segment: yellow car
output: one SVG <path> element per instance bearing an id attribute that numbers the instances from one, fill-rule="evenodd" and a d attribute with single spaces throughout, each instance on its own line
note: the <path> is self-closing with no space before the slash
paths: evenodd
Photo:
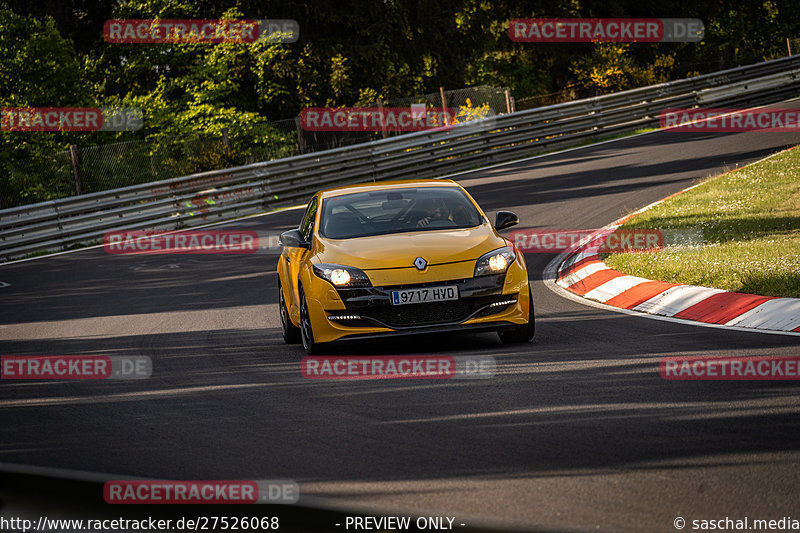
<path id="1" fill-rule="evenodd" d="M 533 303 L 524 257 L 497 231 L 519 223 L 516 214 L 500 210 L 492 226 L 482 210 L 463 188 L 453 181 L 429 179 L 362 184 L 319 191 L 310 200 L 298 229 L 289 230 L 279 236 L 283 249 L 278 262 L 279 308 L 283 337 L 287 343 L 302 342 L 307 354 L 320 353 L 327 342 L 419 333 L 454 331 L 497 331 L 503 342 L 528 342 L 534 335 Z"/>

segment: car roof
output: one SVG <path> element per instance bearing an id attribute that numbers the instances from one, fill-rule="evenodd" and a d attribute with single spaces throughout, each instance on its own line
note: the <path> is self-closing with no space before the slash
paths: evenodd
<path id="1" fill-rule="evenodd" d="M 414 187 L 461 187 L 457 183 L 452 180 L 446 179 L 417 179 L 415 180 L 407 180 L 376 182 L 372 182 L 343 186 L 323 190 L 319 192 L 320 198 L 327 198 L 347 194 L 363 192 L 367 192 Z"/>

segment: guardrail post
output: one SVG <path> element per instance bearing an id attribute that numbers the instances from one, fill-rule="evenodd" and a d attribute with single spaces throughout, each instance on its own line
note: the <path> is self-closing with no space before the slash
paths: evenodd
<path id="1" fill-rule="evenodd" d="M 74 176 L 75 182 L 76 194 L 78 195 L 82 194 L 82 190 L 80 174 L 79 158 L 77 149 L 77 145 L 70 145 L 70 153 Z"/>

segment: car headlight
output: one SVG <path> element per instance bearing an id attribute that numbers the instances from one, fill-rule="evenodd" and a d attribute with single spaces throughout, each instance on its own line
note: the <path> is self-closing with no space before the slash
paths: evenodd
<path id="1" fill-rule="evenodd" d="M 516 258 L 516 254 L 512 248 L 507 246 L 507 247 L 500 248 L 487 253 L 482 256 L 477 260 L 474 273 L 474 277 L 485 275 L 498 274 L 506 271 Z"/>
<path id="2" fill-rule="evenodd" d="M 370 287 L 371 283 L 365 273 L 359 269 L 349 266 L 333 264 L 323 264 L 313 264 L 313 270 L 315 275 L 329 282 L 338 288 L 363 287 Z"/>

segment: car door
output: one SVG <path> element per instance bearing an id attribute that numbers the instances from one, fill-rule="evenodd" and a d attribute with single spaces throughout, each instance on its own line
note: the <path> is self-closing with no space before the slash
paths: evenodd
<path id="1" fill-rule="evenodd" d="M 285 295 L 289 304 L 289 312 L 291 316 L 299 322 L 299 275 L 302 265 L 312 253 L 310 249 L 299 247 L 292 247 L 287 250 L 285 255 L 287 278 L 291 284 L 291 295 Z M 310 242 L 312 241 L 318 204 L 318 197 L 314 196 L 310 201 L 305 212 L 300 224 L 299 229 L 305 241 Z"/>

